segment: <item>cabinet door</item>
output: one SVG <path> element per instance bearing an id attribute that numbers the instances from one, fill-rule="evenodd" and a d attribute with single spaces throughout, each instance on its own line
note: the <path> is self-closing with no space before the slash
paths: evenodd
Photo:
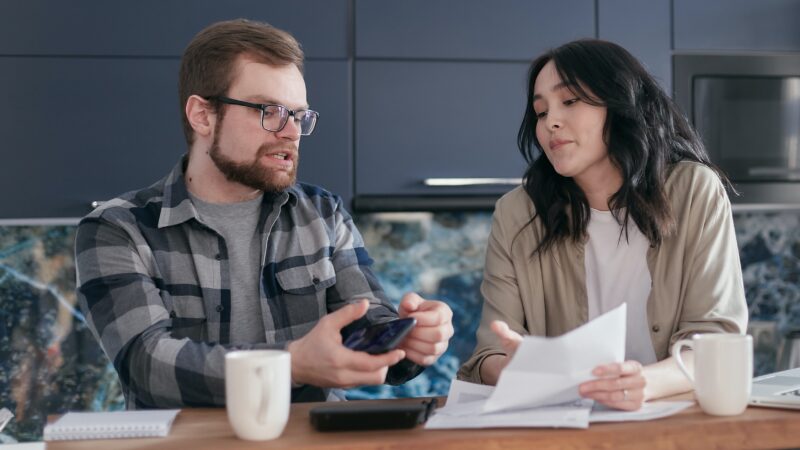
<path id="1" fill-rule="evenodd" d="M 3 196 L 0 218 L 78 217 L 90 212 L 90 202 L 106 200 L 125 191 L 145 187 L 165 175 L 186 150 L 181 125 L 176 86 L 179 61 L 175 59 L 73 58 L 1 57 L 0 62 L 0 95 L 4 100 L 0 113 L 0 134 L 3 138 L 3 162 L 0 166 Z"/>
<path id="2" fill-rule="evenodd" d="M 349 0 L 308 0 L 301 2 L 289 2 L 282 0 L 139 0 L 128 2 L 101 0 L 3 0 L 0 4 L 0 55 L 93 55 L 180 56 L 192 37 L 202 29 L 216 21 L 239 18 L 264 21 L 291 32 L 302 43 L 307 57 L 348 57 Z"/>
<path id="3" fill-rule="evenodd" d="M 509 186 L 445 187 L 430 187 L 423 184 L 425 178 L 500 177 L 521 177 L 526 164 L 517 149 L 516 138 L 525 106 L 527 62 L 500 63 L 450 62 L 360 61 L 356 63 L 355 153 L 356 157 L 356 195 L 386 195 L 497 194 L 508 190 Z"/>
<path id="4" fill-rule="evenodd" d="M 674 37 L 676 50 L 690 49 L 695 50 L 739 50 L 800 51 L 800 2 L 793 0 L 702 0 L 674 0 Z"/>
<path id="5" fill-rule="evenodd" d="M 179 61 L 175 59 L 121 58 L 67 58 L 1 57 L 0 62 L 0 90 L 5 106 L 0 109 L 0 134 L 3 138 L 3 162 L 0 166 L 0 177 L 4 195 L 0 205 L 0 218 L 35 218 L 80 217 L 89 212 L 91 202 L 106 200 L 126 191 L 145 187 L 164 176 L 187 150 L 183 136 L 176 87 Z M 299 174 L 301 180 L 327 187 L 348 199 L 351 193 L 351 160 L 348 63 L 344 61 L 308 61 L 307 66 L 308 99 L 322 114 L 319 126 L 314 135 L 303 138 L 301 149 L 303 158 Z"/>
<path id="6" fill-rule="evenodd" d="M 321 114 L 314 132 L 311 136 L 302 137 L 300 147 L 300 162 L 298 173 L 299 180 L 319 185 L 341 196 L 346 205 L 350 204 L 353 189 L 352 138 L 352 110 L 351 105 L 352 93 L 350 73 L 350 63 L 346 61 L 321 61 L 315 60 L 306 62 L 305 76 L 307 88 L 307 96 L 311 107 Z"/>
<path id="7" fill-rule="evenodd" d="M 659 81 L 663 89 L 671 95 L 671 37 L 670 0 L 649 0 L 644 2 L 640 0 L 600 0 L 598 4 L 598 38 L 614 42 L 624 47 L 643 63 L 648 71 Z"/>
<path id="8" fill-rule="evenodd" d="M 419 58 L 501 60 L 530 60 L 543 51 L 577 38 L 596 36 L 595 23 L 594 0 L 531 1 L 527 0 L 355 0 L 355 50 L 357 58 Z"/>

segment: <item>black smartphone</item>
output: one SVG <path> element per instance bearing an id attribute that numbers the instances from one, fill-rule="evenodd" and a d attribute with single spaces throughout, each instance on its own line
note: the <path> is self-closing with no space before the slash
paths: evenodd
<path id="1" fill-rule="evenodd" d="M 355 331 L 348 336 L 344 341 L 344 345 L 353 350 L 366 352 L 372 354 L 378 354 L 387 352 L 397 347 L 406 335 L 413 329 L 416 324 L 416 319 L 412 318 L 402 318 L 369 326 Z"/>
<path id="2" fill-rule="evenodd" d="M 358 402 L 343 402 L 317 407 L 310 410 L 310 420 L 313 427 L 320 431 L 340 431 L 412 428 L 425 422 L 437 404 L 437 400 L 434 398 L 429 400 L 415 403 L 377 402 L 372 401 Z"/>

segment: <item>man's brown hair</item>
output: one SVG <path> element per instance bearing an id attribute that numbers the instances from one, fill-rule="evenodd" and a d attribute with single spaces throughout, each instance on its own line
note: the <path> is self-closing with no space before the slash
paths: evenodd
<path id="1" fill-rule="evenodd" d="M 193 145 L 194 133 L 184 112 L 186 102 L 191 95 L 198 95 L 202 97 L 225 96 L 233 80 L 236 60 L 241 55 L 245 55 L 257 62 L 275 66 L 294 64 L 302 73 L 304 54 L 298 42 L 288 33 L 265 23 L 241 19 L 214 23 L 197 34 L 189 44 L 184 52 L 181 63 L 179 78 L 179 100 L 185 137 L 188 145 Z M 211 105 L 222 115 L 221 105 L 215 102 Z"/>

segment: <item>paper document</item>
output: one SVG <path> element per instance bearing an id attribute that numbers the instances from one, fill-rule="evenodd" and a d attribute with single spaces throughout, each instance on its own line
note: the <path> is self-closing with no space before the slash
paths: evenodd
<path id="1" fill-rule="evenodd" d="M 453 379 L 448 395 L 448 399 L 445 406 L 436 410 L 434 415 L 426 422 L 425 429 L 491 428 L 496 427 L 547 427 L 570 428 L 587 428 L 589 424 L 589 416 L 593 402 L 587 400 L 583 400 L 569 404 L 551 406 L 522 410 L 487 413 L 483 412 L 483 406 L 495 387 L 471 383 Z"/>
<path id="2" fill-rule="evenodd" d="M 495 387 L 453 380 L 449 391 L 446 405 L 438 409 L 425 425 L 425 429 L 456 429 L 525 427 L 587 428 L 590 423 L 601 422 L 639 421 L 652 420 L 673 415 L 693 405 L 694 401 L 679 401 L 645 402 L 638 411 L 624 411 L 611 409 L 587 399 L 583 399 L 565 404 L 507 411 L 487 413 L 483 411 L 483 405 L 491 395 Z"/>
<path id="3" fill-rule="evenodd" d="M 483 406 L 484 412 L 493 412 L 565 403 L 581 399 L 577 389 L 579 384 L 594 378 L 591 371 L 599 365 L 623 361 L 625 354 L 626 322 L 626 303 L 598 317 L 584 325 L 561 336 L 550 338 L 534 336 L 525 336 L 511 360 L 501 373 L 497 385 Z"/>

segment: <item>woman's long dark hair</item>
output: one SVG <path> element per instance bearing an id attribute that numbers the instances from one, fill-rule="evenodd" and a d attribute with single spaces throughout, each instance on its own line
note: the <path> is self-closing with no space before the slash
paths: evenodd
<path id="1" fill-rule="evenodd" d="M 536 209 L 532 222 L 539 216 L 544 226 L 544 236 L 535 252 L 545 251 L 557 242 L 569 239 L 579 242 L 585 234 L 590 216 L 589 204 L 583 192 L 572 178 L 560 176 L 545 155 L 536 136 L 537 116 L 533 108 L 534 83 L 541 70 L 549 61 L 553 61 L 561 80 L 583 101 L 596 106 L 606 106 L 607 113 L 603 134 L 611 162 L 621 171 L 623 186 L 609 199 L 609 206 L 623 230 L 627 230 L 631 218 L 652 245 L 659 245 L 675 226 L 665 189 L 665 181 L 671 167 L 679 161 L 693 161 L 707 165 L 717 173 L 727 188 L 735 192 L 727 177 L 711 163 L 703 145 L 694 130 L 653 78 L 630 53 L 618 45 L 602 40 L 586 39 L 571 42 L 545 53 L 533 62 L 529 72 L 526 110 L 518 135 L 518 147 L 528 163 L 523 184 Z"/>

